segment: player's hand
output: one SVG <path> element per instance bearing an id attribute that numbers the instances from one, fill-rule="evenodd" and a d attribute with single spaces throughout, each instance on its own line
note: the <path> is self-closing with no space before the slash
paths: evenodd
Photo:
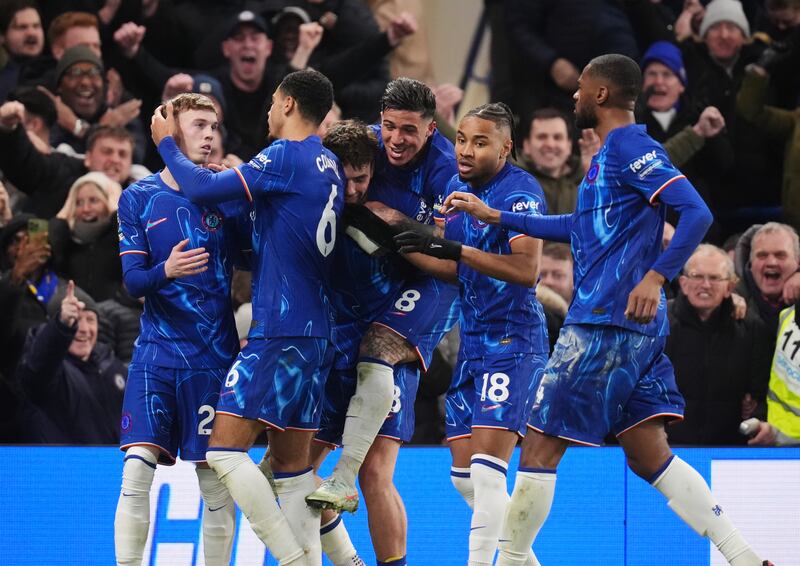
<path id="1" fill-rule="evenodd" d="M 449 214 L 459 211 L 463 211 L 480 220 L 492 224 L 498 224 L 500 220 L 500 211 L 491 208 L 482 201 L 476 196 L 470 193 L 456 191 L 447 196 L 441 208 L 445 214 Z"/>
<path id="2" fill-rule="evenodd" d="M 627 319 L 643 324 L 651 322 L 655 317 L 660 300 L 661 294 L 661 288 L 665 281 L 664 277 L 656 271 L 650 270 L 631 292 L 629 295 L 626 309 L 624 313 Z"/>
<path id="3" fill-rule="evenodd" d="M 796 272 L 785 281 L 782 293 L 783 302 L 787 305 L 792 305 L 800 301 L 800 272 Z"/>
<path id="4" fill-rule="evenodd" d="M 558 58 L 553 63 L 550 70 L 550 75 L 555 84 L 561 89 L 567 92 L 571 93 L 577 90 L 580 73 L 573 63 L 564 58 Z"/>
<path id="5" fill-rule="evenodd" d="M 720 111 L 715 106 L 708 106 L 701 113 L 696 124 L 692 128 L 698 136 L 705 138 L 710 138 L 719 134 L 725 128 L 725 120 Z"/>
<path id="6" fill-rule="evenodd" d="M 133 22 L 128 22 L 119 27 L 113 34 L 113 38 L 126 58 L 131 59 L 137 55 L 146 32 L 146 28 Z"/>
<path id="7" fill-rule="evenodd" d="M 10 101 L 0 105 L 0 130 L 7 131 L 12 131 L 24 120 L 25 114 L 25 108 L 23 104 L 17 101 Z"/>
<path id="8" fill-rule="evenodd" d="M 99 120 L 99 124 L 120 127 L 124 127 L 138 116 L 140 112 L 142 103 L 141 99 L 132 99 L 128 101 L 120 104 L 117 107 L 108 109 Z"/>
<path id="9" fill-rule="evenodd" d="M 745 299 L 740 295 L 736 293 L 732 293 L 731 298 L 733 305 L 733 311 L 731 315 L 734 320 L 742 320 L 746 317 L 747 313 L 747 304 Z"/>
<path id="10" fill-rule="evenodd" d="M 409 230 L 394 236 L 394 240 L 399 252 L 403 254 L 412 253 L 420 253 L 441 259 L 459 261 L 461 256 L 462 244 L 458 242 L 436 237 L 432 233 L 413 230 Z"/>
<path id="11" fill-rule="evenodd" d="M 75 288 L 74 280 L 69 280 L 65 296 L 61 303 L 59 317 L 62 323 L 70 328 L 74 327 L 78 320 L 81 311 L 85 309 L 85 304 L 77 299 L 74 292 Z"/>
<path id="12" fill-rule="evenodd" d="M 108 25 L 112 21 L 121 5 L 121 0 L 105 0 L 103 7 L 98 10 L 97 14 L 99 18 L 104 25 Z"/>
<path id="13" fill-rule="evenodd" d="M 175 245 L 165 263 L 164 267 L 166 276 L 171 279 L 199 274 L 207 270 L 208 266 L 209 253 L 202 247 L 184 251 L 190 240 L 186 239 Z"/>
<path id="14" fill-rule="evenodd" d="M 404 38 L 415 33 L 419 27 L 416 18 L 409 12 L 402 12 L 401 14 L 390 21 L 386 30 L 388 41 L 391 47 L 397 47 Z"/>
<path id="15" fill-rule="evenodd" d="M 151 136 L 156 146 L 166 137 L 174 135 L 174 114 L 172 102 L 168 102 L 157 107 L 151 119 Z"/>
<path id="16" fill-rule="evenodd" d="M 748 441 L 748 445 L 753 446 L 774 446 L 777 438 L 777 431 L 773 426 L 766 422 L 760 420 L 758 432 Z"/>

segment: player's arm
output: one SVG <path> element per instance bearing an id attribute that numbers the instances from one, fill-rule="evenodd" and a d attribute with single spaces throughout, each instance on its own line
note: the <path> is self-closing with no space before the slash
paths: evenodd
<path id="1" fill-rule="evenodd" d="M 542 247 L 542 239 L 523 236 L 515 239 L 510 243 L 511 254 L 496 254 L 487 252 L 468 246 L 463 246 L 460 261 L 464 264 L 488 276 L 512 283 L 529 287 L 533 287 L 538 279 L 539 265 Z"/>
<path id="2" fill-rule="evenodd" d="M 538 239 L 558 242 L 569 243 L 572 224 L 572 214 L 558 215 L 534 215 L 493 209 L 484 203 L 476 196 L 470 193 L 457 191 L 450 194 L 444 201 L 443 210 L 448 213 L 455 211 L 463 211 L 484 222 L 499 225 L 506 229 L 528 235 Z"/>

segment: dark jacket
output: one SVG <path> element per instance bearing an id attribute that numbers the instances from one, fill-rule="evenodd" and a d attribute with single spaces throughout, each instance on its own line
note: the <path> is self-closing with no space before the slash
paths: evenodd
<path id="1" fill-rule="evenodd" d="M 771 360 L 771 342 L 762 322 L 756 316 L 749 316 L 739 322 L 732 317 L 733 304 L 727 298 L 709 319 L 703 323 L 683 293 L 668 304 L 670 331 L 665 351 L 674 366 L 677 384 L 686 401 L 685 420 L 667 428 L 670 443 L 696 445 L 743 445 L 746 439 L 738 433 L 738 427 L 741 421 L 742 400 L 748 392 L 762 404 L 765 399 Z"/>
<path id="2" fill-rule="evenodd" d="M 77 328 L 68 328 L 57 318 L 53 318 L 43 325 L 34 329 L 29 333 L 22 358 L 17 370 L 17 377 L 31 401 L 46 417 L 53 426 L 45 428 L 39 441 L 48 443 L 89 444 L 115 444 L 119 442 L 119 424 L 127 372 L 123 363 L 114 356 L 112 350 L 105 344 L 97 343 L 88 361 L 83 361 L 69 354 L 68 350 Z"/>
<path id="3" fill-rule="evenodd" d="M 110 345 L 119 359 L 128 364 L 132 358 L 134 343 L 140 333 L 140 320 L 143 309 L 143 303 L 132 297 L 121 287 L 113 298 L 101 302 L 97 305 L 100 316 L 98 335 L 98 341 Z"/>
<path id="4" fill-rule="evenodd" d="M 103 231 L 92 242 L 79 242 L 65 220 L 55 218 L 50 221 L 50 240 L 53 252 L 53 269 L 66 279 L 73 279 L 75 283 L 97 301 L 103 301 L 113 297 L 122 284 L 122 269 L 119 257 L 119 239 L 116 215 L 112 215 L 111 220 Z"/>

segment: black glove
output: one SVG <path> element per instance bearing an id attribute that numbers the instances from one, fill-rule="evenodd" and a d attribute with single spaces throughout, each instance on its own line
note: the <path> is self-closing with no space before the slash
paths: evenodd
<path id="1" fill-rule="evenodd" d="M 394 240 L 399 249 L 400 253 L 406 253 L 417 252 L 437 258 L 459 261 L 461 256 L 462 244 L 458 242 L 436 237 L 431 234 L 418 231 L 410 230 L 394 236 Z"/>
<path id="2" fill-rule="evenodd" d="M 400 230 L 390 225 L 376 215 L 369 209 L 362 205 L 346 205 L 343 214 L 342 219 L 347 226 L 352 226 L 362 232 L 371 240 L 383 248 L 393 251 L 398 251 L 393 238 Z"/>

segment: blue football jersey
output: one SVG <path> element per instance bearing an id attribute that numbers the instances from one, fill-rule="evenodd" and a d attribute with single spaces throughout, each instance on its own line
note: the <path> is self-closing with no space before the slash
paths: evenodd
<path id="1" fill-rule="evenodd" d="M 335 364 L 341 370 L 356 364 L 359 344 L 367 325 L 388 309 L 394 296 L 406 282 L 408 275 L 419 272 L 409 266 L 399 267 L 400 258 L 378 257 L 368 255 L 347 234 L 341 234 L 337 247 L 332 287 L 335 291 L 336 317 L 335 343 L 338 354 Z M 457 171 L 452 143 L 436 131 L 428 142 L 422 158 L 410 168 L 402 168 L 389 164 L 381 138 L 379 125 L 372 125 L 379 140 L 379 148 L 376 155 L 373 175 L 368 189 L 367 200 L 376 200 L 422 223 L 433 223 L 433 208 L 443 201 L 448 181 Z"/>
<path id="2" fill-rule="evenodd" d="M 321 144 L 319 137 L 311 136 L 301 141 L 277 140 L 250 160 L 236 169 L 248 198 L 253 204 L 253 326 L 249 337 L 258 338 L 304 336 L 331 339 L 332 312 L 329 298 L 331 269 L 337 237 L 337 222 L 343 208 L 345 182 L 338 158 Z"/>
<path id="3" fill-rule="evenodd" d="M 644 126 L 630 125 L 610 131 L 603 146 L 595 157 L 579 188 L 576 210 L 573 216 L 571 232 L 571 247 L 574 260 L 574 296 L 565 323 L 611 325 L 629 329 L 651 336 L 668 335 L 668 322 L 666 318 L 666 302 L 663 289 L 655 320 L 645 325 L 627 319 L 624 314 L 629 294 L 653 265 L 660 254 L 666 210 L 657 200 L 658 194 L 669 185 L 686 177 L 674 167 L 662 146 L 646 134 Z"/>
<path id="4" fill-rule="evenodd" d="M 374 163 L 374 172 L 367 194 L 367 200 L 377 200 L 419 222 L 429 224 L 433 222 L 433 209 L 442 203 L 448 182 L 457 171 L 454 148 L 453 144 L 436 130 L 429 139 L 425 148 L 421 150 L 424 154 L 419 161 L 408 167 L 398 167 L 389 163 L 381 136 L 380 125 L 372 125 L 379 141 L 379 150 Z"/>
<path id="5" fill-rule="evenodd" d="M 159 174 L 153 174 L 131 185 L 123 192 L 119 202 L 119 247 L 124 269 L 161 269 L 160 287 L 146 294 L 141 323 L 141 332 L 136 342 L 132 361 L 170 368 L 224 368 L 229 366 L 238 351 L 238 341 L 230 298 L 230 284 L 234 255 L 240 247 L 236 237 L 239 211 L 233 205 L 211 206 L 195 205 L 183 193 L 172 189 L 164 183 Z M 175 245 L 185 239 L 189 240 L 186 250 L 202 247 L 210 254 L 207 271 L 194 275 L 170 280 L 163 275 L 164 263 Z"/>
<path id="6" fill-rule="evenodd" d="M 547 329 L 543 308 L 536 298 L 535 289 L 493 278 L 459 262 L 458 269 L 461 304 L 460 330 L 461 334 L 461 358 L 473 359 L 488 355 L 519 353 L 549 353 Z M 455 175 L 449 183 L 447 194 L 457 191 L 472 192 L 491 207 L 503 211 L 546 214 L 546 201 L 539 183 L 528 173 L 513 165 L 507 163 L 502 170 L 483 187 L 475 189 Z M 514 239 L 527 236 L 497 226 L 484 223 L 465 213 L 457 213 L 446 217 L 444 238 L 462 242 L 466 245 L 490 253 L 502 255 L 511 254 L 511 243 Z"/>

